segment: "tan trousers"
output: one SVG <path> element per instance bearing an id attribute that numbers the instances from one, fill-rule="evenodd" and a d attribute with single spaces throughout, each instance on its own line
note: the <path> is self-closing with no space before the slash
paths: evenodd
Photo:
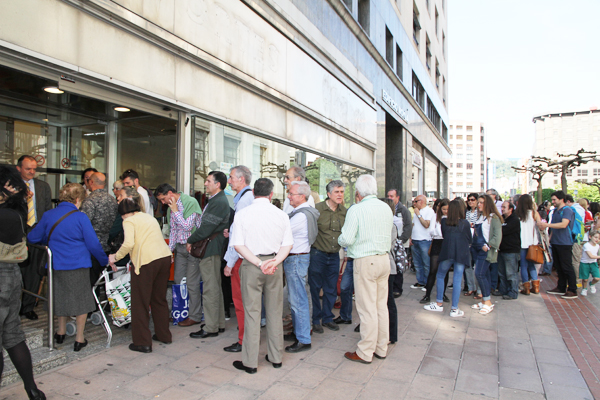
<path id="1" fill-rule="evenodd" d="M 581 281 L 579 278 L 579 268 L 582 255 L 582 251 L 583 245 L 586 243 L 577 244 L 579 243 L 574 243 L 572 247 L 572 260 L 573 268 L 575 272 L 577 283 L 580 283 Z"/>
<path id="2" fill-rule="evenodd" d="M 242 361 L 245 367 L 257 368 L 260 342 L 260 328 L 262 296 L 264 292 L 264 297 L 267 325 L 268 355 L 269 361 L 273 363 L 280 363 L 282 359 L 283 345 L 283 326 L 281 318 L 283 307 L 283 264 L 278 265 L 277 269 L 273 275 L 266 275 L 257 267 L 244 259 L 239 271 L 241 282 L 242 299 L 244 310 L 244 331 L 242 351 Z M 273 256 L 259 256 L 263 261 L 273 258 Z"/>
<path id="3" fill-rule="evenodd" d="M 214 255 L 203 259 L 199 262 L 199 267 L 203 282 L 202 301 L 202 306 L 204 310 L 205 325 L 204 330 L 209 333 L 217 333 L 219 328 L 225 328 L 225 320 L 224 305 L 221 282 L 221 260 L 219 255 Z"/>
<path id="4" fill-rule="evenodd" d="M 355 303 L 360 319 L 360 329 L 361 339 L 358 344 L 356 353 L 364 360 L 371 361 L 374 352 L 381 356 L 386 356 L 389 339 L 389 315 L 387 306 L 388 294 L 388 279 L 390 272 L 389 255 L 385 254 L 354 259 L 353 275 L 354 279 Z"/>

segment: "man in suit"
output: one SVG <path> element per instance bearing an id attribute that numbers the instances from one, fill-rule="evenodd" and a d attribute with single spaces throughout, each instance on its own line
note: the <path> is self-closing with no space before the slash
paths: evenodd
<path id="1" fill-rule="evenodd" d="M 51 209 L 51 188 L 47 183 L 35 178 L 34 179 L 37 169 L 37 162 L 32 156 L 26 155 L 22 155 L 18 160 L 16 167 L 22 178 L 29 188 L 29 195 L 27 201 L 28 210 L 27 221 L 28 230 L 39 222 L 45 212 Z M 25 289 L 34 293 L 38 293 L 40 282 L 40 277 L 34 265 L 29 265 L 22 270 L 23 274 L 23 284 Z M 38 319 L 37 315 L 33 310 L 36 300 L 33 296 L 27 295 L 23 295 L 21 310 L 21 314 L 32 320 Z"/>

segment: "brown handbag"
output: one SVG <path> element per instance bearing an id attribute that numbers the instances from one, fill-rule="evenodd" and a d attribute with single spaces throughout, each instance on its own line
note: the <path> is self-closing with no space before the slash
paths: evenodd
<path id="1" fill-rule="evenodd" d="M 219 233 L 220 232 L 218 232 L 205 239 L 196 242 L 191 245 L 190 255 L 197 258 L 203 259 L 204 257 L 209 243 L 216 238 Z"/>
<path id="2" fill-rule="evenodd" d="M 530 245 L 527 252 L 526 256 L 526 260 L 529 261 L 533 262 L 535 264 L 543 264 L 544 262 L 544 252 L 543 248 L 541 244 L 536 244 L 538 245 Z M 534 236 L 535 234 L 535 230 L 536 228 L 534 224 L 534 226 Z"/>

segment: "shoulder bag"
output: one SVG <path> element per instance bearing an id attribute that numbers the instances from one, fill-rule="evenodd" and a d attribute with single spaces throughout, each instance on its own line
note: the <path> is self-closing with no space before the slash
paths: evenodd
<path id="1" fill-rule="evenodd" d="M 527 251 L 526 260 L 534 263 L 535 264 L 544 264 L 544 251 L 542 245 L 538 243 L 537 245 L 530 245 Z M 536 228 L 534 219 L 533 232 L 534 237 L 535 235 L 535 230 Z M 533 214 L 532 217 L 533 219 Z"/>
<path id="2" fill-rule="evenodd" d="M 46 276 L 47 272 L 46 263 L 47 265 L 48 252 L 44 251 L 34 248 L 34 252 L 32 255 L 32 260 L 40 276 Z M 49 245 L 51 236 L 56 227 L 66 218 L 70 215 L 79 211 L 80 210 L 72 210 L 65 214 L 57 220 L 50 230 L 48 236 L 47 244 L 49 248 Z"/>
<path id="3" fill-rule="evenodd" d="M 197 258 L 203 259 L 205 255 L 208 245 L 211 241 L 215 239 L 220 232 L 218 232 L 205 239 L 196 242 L 191 245 L 190 255 Z"/>
<path id="4" fill-rule="evenodd" d="M 23 235 L 22 241 L 13 245 L 10 245 L 0 242 L 0 262 L 5 263 L 20 263 L 24 261 L 28 258 L 28 251 L 26 243 L 26 236 L 23 223 L 23 219 L 19 213 L 15 211 L 19 216 L 21 224 Z"/>

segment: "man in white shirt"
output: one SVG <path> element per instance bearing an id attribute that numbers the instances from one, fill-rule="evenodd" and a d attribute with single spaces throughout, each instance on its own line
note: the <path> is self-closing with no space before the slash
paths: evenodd
<path id="1" fill-rule="evenodd" d="M 286 186 L 288 192 L 291 186 L 291 182 L 296 181 L 306 181 L 306 174 L 303 168 L 296 166 L 289 168 L 284 177 L 284 183 Z M 290 205 L 290 201 L 289 198 L 286 198 L 283 206 L 283 210 L 287 215 L 293 211 L 294 207 Z M 307 202 L 310 207 L 315 207 L 315 202 L 312 196 L 309 196 Z"/>
<path id="2" fill-rule="evenodd" d="M 318 231 L 317 223 L 320 213 L 314 208 L 309 206 L 307 200 L 311 195 L 310 187 L 306 182 L 294 181 L 290 187 L 288 197 L 290 203 L 294 210 L 289 216 L 294 241 L 294 245 L 289 255 L 284 262 L 284 267 L 289 294 L 289 299 L 294 329 L 294 343 L 290 346 L 286 347 L 284 351 L 293 353 L 310 350 L 311 346 L 311 340 L 310 335 L 311 327 L 309 303 L 306 287 L 310 256 L 311 244 L 315 241 Z"/>
<path id="3" fill-rule="evenodd" d="M 430 268 L 430 258 L 428 252 L 432 242 L 431 231 L 435 225 L 436 214 L 427 204 L 427 198 L 423 195 L 419 195 L 413 201 L 414 214 L 413 219 L 413 227 L 411 235 L 411 240 L 413 259 L 416 271 L 417 282 L 410 287 L 413 288 L 421 288 L 425 287 Z"/>
<path id="4" fill-rule="evenodd" d="M 255 198 L 252 204 L 237 213 L 231 228 L 230 243 L 244 260 L 240 268 L 242 294 L 245 321 L 242 354 L 242 361 L 234 361 L 233 366 L 250 374 L 257 373 L 258 356 L 260 341 L 261 299 L 264 292 L 264 298 L 267 323 L 268 352 L 266 359 L 273 364 L 274 368 L 282 367 L 281 356 L 283 348 L 283 327 L 281 322 L 283 303 L 283 280 L 280 265 L 288 255 L 294 244 L 289 217 L 270 202 L 273 196 L 273 184 L 268 178 L 260 178 L 255 182 L 253 191 Z"/>
<path id="5" fill-rule="evenodd" d="M 139 184 L 139 176 L 137 172 L 131 169 L 128 169 L 122 174 L 120 178 L 122 181 L 124 186 L 135 187 L 138 192 L 142 198 L 144 202 L 145 212 L 154 217 L 154 210 L 151 206 L 147 190 Z"/>

